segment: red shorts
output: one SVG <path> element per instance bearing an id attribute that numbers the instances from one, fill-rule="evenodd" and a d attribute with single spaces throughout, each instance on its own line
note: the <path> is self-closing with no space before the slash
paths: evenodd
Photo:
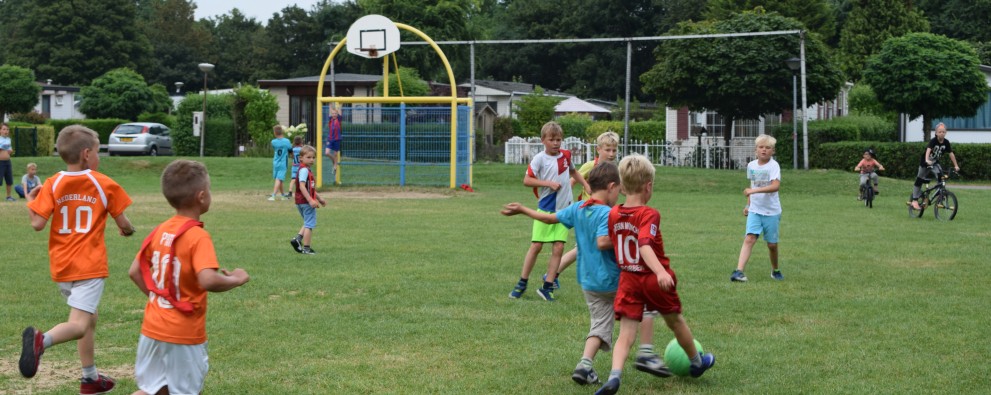
<path id="1" fill-rule="evenodd" d="M 679 314 L 683 311 L 676 288 L 669 291 L 664 291 L 660 288 L 655 273 L 638 273 L 621 271 L 617 293 L 614 302 L 614 313 L 616 320 L 625 317 L 639 321 L 642 320 L 644 310 L 651 311 L 657 311 L 663 314 Z M 668 274 L 672 276 L 677 286 L 677 279 L 672 271 L 668 270 Z"/>

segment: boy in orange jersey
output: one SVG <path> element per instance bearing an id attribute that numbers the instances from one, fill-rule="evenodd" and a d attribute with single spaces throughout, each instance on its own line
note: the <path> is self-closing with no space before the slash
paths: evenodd
<path id="1" fill-rule="evenodd" d="M 139 390 L 133 394 L 201 394 L 208 367 L 206 324 L 207 292 L 223 292 L 245 284 L 250 279 L 245 270 L 239 268 L 232 271 L 220 269 L 210 234 L 202 228 L 200 217 L 209 210 L 211 202 L 210 179 L 205 166 L 201 163 L 187 160 L 175 160 L 164 169 L 161 180 L 163 193 L 170 205 L 176 209 L 176 215 L 162 223 L 149 234 L 128 271 L 130 278 L 144 294 L 148 295 L 135 364 L 135 378 Z"/>
<path id="2" fill-rule="evenodd" d="M 49 241 L 50 268 L 53 281 L 57 282 L 71 309 L 68 320 L 43 333 L 33 327 L 26 328 L 22 335 L 23 348 L 19 363 L 21 375 L 30 378 L 37 373 L 40 358 L 46 348 L 75 339 L 83 371 L 80 394 L 100 394 L 111 391 L 115 384 L 114 380 L 97 372 L 94 361 L 94 341 L 98 307 L 104 288 L 104 279 L 109 276 L 108 261 L 104 235 L 107 215 L 113 216 L 121 236 L 131 236 L 135 231 L 123 211 L 133 202 L 123 188 L 107 176 L 97 172 L 100 163 L 98 133 L 80 125 L 70 125 L 61 130 L 56 141 L 56 147 L 67 168 L 46 180 L 43 185 L 27 194 L 31 225 L 37 231 L 43 230 L 51 217 Z"/>

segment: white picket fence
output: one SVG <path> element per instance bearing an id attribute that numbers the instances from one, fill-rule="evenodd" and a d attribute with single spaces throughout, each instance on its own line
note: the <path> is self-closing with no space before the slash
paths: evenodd
<path id="1" fill-rule="evenodd" d="M 699 139 L 665 143 L 659 143 L 630 140 L 627 145 L 620 141 L 619 151 L 621 156 L 625 153 L 637 153 L 645 156 L 658 166 L 693 167 L 723 169 L 742 168 L 755 157 L 754 138 L 734 138 L 728 147 L 721 138 L 704 137 Z M 532 157 L 545 149 L 539 137 L 511 137 L 504 145 L 504 161 L 508 164 L 528 164 Z M 573 160 L 576 165 L 593 160 L 596 154 L 594 142 L 587 142 L 575 137 L 567 137 L 562 143 L 562 148 L 571 151 Z"/>

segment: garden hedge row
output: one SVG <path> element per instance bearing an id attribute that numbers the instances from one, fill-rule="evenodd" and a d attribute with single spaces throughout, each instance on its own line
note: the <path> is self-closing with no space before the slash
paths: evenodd
<path id="1" fill-rule="evenodd" d="M 847 170 L 852 171 L 866 149 L 871 147 L 875 150 L 878 161 L 885 167 L 885 171 L 878 173 L 883 176 L 904 179 L 914 179 L 922 156 L 925 152 L 926 143 L 922 142 L 901 143 L 897 142 L 875 142 L 858 141 L 850 142 L 824 143 L 815 150 L 810 150 L 810 167 Z M 961 178 L 965 180 L 991 180 L 991 144 L 967 144 L 960 143 L 952 145 L 956 157 L 961 168 Z M 953 164 L 945 154 L 940 162 L 945 166 Z M 779 141 L 778 152 L 782 148 Z"/>
<path id="2" fill-rule="evenodd" d="M 812 162 L 811 158 L 818 150 L 821 144 L 848 141 L 897 142 L 899 138 L 895 124 L 880 117 L 872 116 L 853 115 L 827 120 L 809 121 L 808 126 L 808 147 L 810 154 L 810 166 Z M 792 163 L 793 144 L 792 139 L 792 123 L 784 123 L 773 129 L 771 133 L 777 140 L 775 158 L 780 163 Z M 803 149 L 802 126 L 799 122 L 797 137 L 800 163 Z"/>
<path id="3" fill-rule="evenodd" d="M 132 122 L 125 119 L 111 119 L 68 119 L 50 120 L 46 122 L 54 128 L 56 134 L 65 127 L 74 124 L 80 124 L 97 132 L 99 136 L 101 144 L 108 144 L 109 136 L 118 124 Z"/>

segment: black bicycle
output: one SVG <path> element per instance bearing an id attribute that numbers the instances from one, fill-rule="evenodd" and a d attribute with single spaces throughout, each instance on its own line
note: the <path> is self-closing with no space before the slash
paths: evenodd
<path id="1" fill-rule="evenodd" d="M 937 180 L 936 184 L 932 187 L 929 187 L 929 183 L 933 180 L 928 178 L 923 179 L 925 183 L 923 192 L 919 200 L 919 209 L 916 210 L 912 205 L 911 195 L 908 204 L 908 212 L 910 216 L 916 218 L 921 217 L 927 207 L 932 206 L 935 217 L 939 220 L 946 221 L 953 220 L 958 210 L 958 203 L 957 198 L 954 193 L 946 189 L 946 181 L 955 173 L 951 170 L 945 174 L 939 164 L 934 164 L 931 168 L 931 172 Z"/>
<path id="2" fill-rule="evenodd" d="M 872 179 L 871 175 L 877 174 L 876 172 L 872 172 L 868 174 L 866 182 L 860 186 L 860 195 L 865 203 L 865 207 L 869 208 L 873 208 L 873 201 L 876 195 L 876 193 L 872 184 Z"/>

